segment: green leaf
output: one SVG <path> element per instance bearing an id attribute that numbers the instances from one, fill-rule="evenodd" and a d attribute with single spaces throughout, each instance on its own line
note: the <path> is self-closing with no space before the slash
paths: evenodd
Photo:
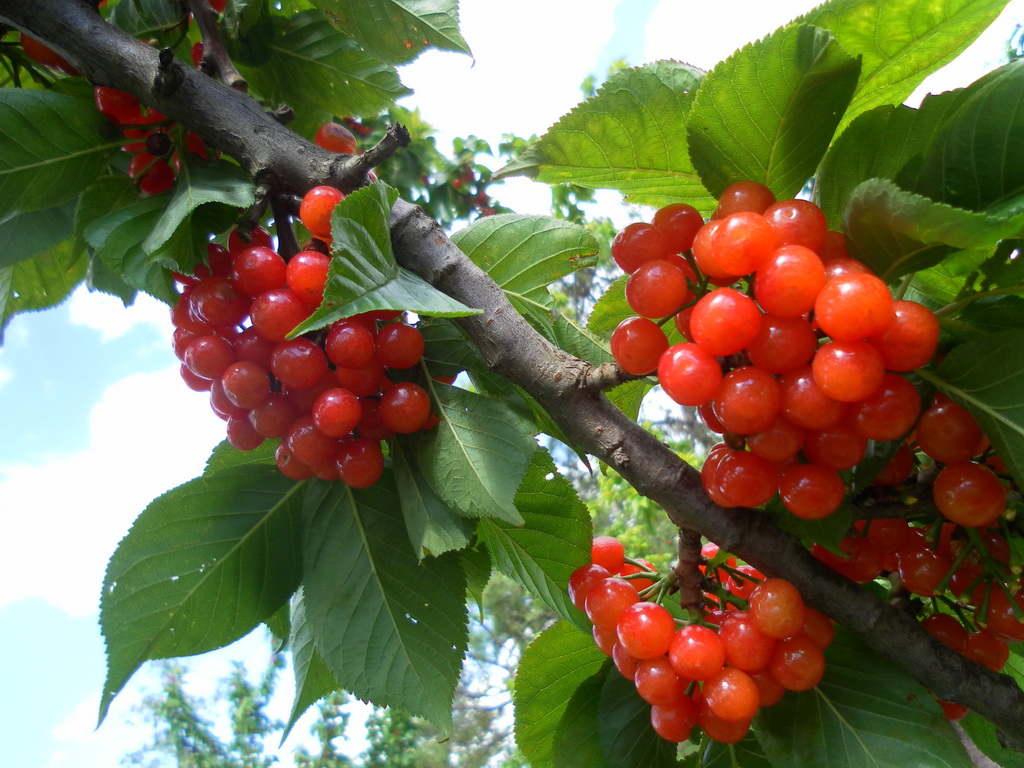
<path id="1" fill-rule="evenodd" d="M 594 96 L 563 117 L 519 157 L 495 174 L 496 179 L 521 174 L 551 184 L 570 182 L 589 189 L 615 189 L 628 196 L 632 202 L 660 207 L 671 202 L 688 202 L 707 214 L 716 204 L 702 184 L 687 152 L 688 117 L 703 73 L 688 65 L 672 61 L 663 61 L 614 73 Z"/>
<path id="2" fill-rule="evenodd" d="M 542 321 L 550 322 L 553 298 L 546 287 L 580 268 L 594 266 L 599 248 L 596 238 L 588 229 L 576 224 L 547 217 L 507 214 L 481 218 L 453 236 L 452 240 L 474 263 L 486 272 L 503 289 L 513 305 L 522 313 Z"/>
<path id="3" fill-rule="evenodd" d="M 537 446 L 528 422 L 520 413 L 503 400 L 436 383 L 432 386 L 437 397 L 436 404 L 441 421 L 432 429 L 411 435 L 408 443 L 417 463 L 430 485 L 446 505 L 461 516 L 473 518 L 497 518 L 520 526 L 523 522 L 513 500 Z"/>
<path id="4" fill-rule="evenodd" d="M 943 329 L 951 332 L 959 341 L 974 340 L 980 336 L 1010 330 L 1024 330 L 1024 297 L 1016 295 L 1007 295 L 981 298 L 972 302 L 958 311 L 954 321 L 947 317 L 943 318 Z"/>
<path id="5" fill-rule="evenodd" d="M 978 714 L 970 712 L 959 724 L 982 752 L 1002 768 L 1024 768 L 1024 753 L 1004 748 L 999 740 L 996 727 L 990 722 Z"/>
<path id="6" fill-rule="evenodd" d="M 313 703 L 339 689 L 337 681 L 318 651 L 315 642 L 314 635 L 307 620 L 303 589 L 299 588 L 291 602 L 289 646 L 292 652 L 295 681 L 295 696 L 291 712 L 282 734 L 282 743 L 287 738 L 297 721 Z"/>
<path id="7" fill-rule="evenodd" d="M 350 36 L 331 26 L 328 15 L 318 10 L 308 10 L 281 21 L 270 44 L 267 58 L 257 67 L 243 67 L 243 72 L 253 88 L 269 101 L 289 103 L 299 117 L 292 128 L 308 136 L 321 124 L 337 116 L 376 115 L 412 91 L 403 86 L 395 69 L 369 54 Z"/>
<path id="8" fill-rule="evenodd" d="M 765 756 L 759 743 L 753 734 L 751 732 L 739 742 L 734 744 L 724 744 L 710 740 L 700 768 L 735 768 L 739 766 L 743 768 L 776 768 L 775 764 L 769 762 Z"/>
<path id="9" fill-rule="evenodd" d="M 580 685 L 570 699 L 556 729 L 553 747 L 553 764 L 559 768 L 608 768 L 600 742 L 601 723 L 599 718 L 601 694 L 606 675 L 619 674 L 606 666 Z"/>
<path id="10" fill-rule="evenodd" d="M 389 63 L 401 63 L 412 60 L 428 47 L 472 54 L 459 29 L 457 0 L 312 0 L 313 4 L 322 10 L 335 25 L 357 39 L 370 54 Z"/>
<path id="11" fill-rule="evenodd" d="M 582 683 L 599 671 L 607 659 L 595 645 L 589 633 L 582 632 L 572 624 L 562 621 L 545 630 L 532 641 L 523 653 L 517 672 L 514 691 L 515 723 L 516 743 L 533 768 L 553 765 L 552 761 L 555 733 L 572 696 Z"/>
<path id="12" fill-rule="evenodd" d="M 902 105 L 878 107 L 857 117 L 836 140 L 825 156 L 815 180 L 815 196 L 832 229 L 839 229 L 847 201 L 854 189 L 863 182 L 873 178 L 895 179 L 907 163 L 922 151 L 941 129 L 947 118 L 962 102 L 965 91 L 961 89 L 925 97 L 918 109 Z"/>
<path id="13" fill-rule="evenodd" d="M 567 589 L 569 577 L 576 568 L 589 562 L 592 536 L 592 528 L 588 509 L 579 499 L 571 483 L 558 473 L 551 456 L 545 450 L 537 450 L 515 497 L 515 503 L 524 520 L 523 527 L 515 527 L 499 520 L 488 519 L 480 521 L 478 534 L 489 550 L 493 564 L 504 574 L 515 579 L 559 616 L 577 624 L 584 632 L 590 629 L 590 623 L 568 598 Z"/>
<path id="14" fill-rule="evenodd" d="M 956 111 L 948 117 L 941 131 L 930 144 L 915 167 L 897 180 L 905 189 L 956 207 L 1008 216 L 1024 212 L 1024 159 L 1018 149 L 1024 138 L 1024 113 L 1019 109 L 1024 81 L 1024 68 L 1007 64 L 966 89 Z"/>
<path id="15" fill-rule="evenodd" d="M 109 158 L 121 145 L 120 135 L 111 140 L 103 135 L 109 125 L 91 101 L 48 91 L 11 88 L 2 88 L 0 92 L 0 145 L 5 149 L 0 154 L 0 221 L 11 214 L 49 208 L 71 199 L 88 186 L 101 171 Z"/>
<path id="16" fill-rule="evenodd" d="M 420 277 L 398 266 L 394 259 L 390 237 L 390 212 L 398 193 L 383 183 L 378 182 L 353 193 L 339 203 L 334 212 L 332 221 L 333 255 L 326 285 L 324 302 L 311 316 L 292 331 L 291 337 L 326 326 L 340 319 L 371 310 L 399 310 L 415 312 L 420 315 L 454 317 L 478 314 L 480 310 L 469 308 L 435 289 Z"/>
<path id="17" fill-rule="evenodd" d="M 815 171 L 827 149 L 857 83 L 860 66 L 829 33 L 817 27 L 795 26 L 781 29 L 764 40 L 748 45 L 714 68 L 703 81 L 692 108 L 688 126 L 691 157 L 705 187 L 717 197 L 731 182 L 747 179 L 763 182 L 781 199 L 795 197 Z"/>
<path id="18" fill-rule="evenodd" d="M 474 526 L 470 521 L 454 513 L 433 490 L 422 472 L 412 459 L 404 437 L 398 436 L 391 444 L 390 455 L 395 474 L 397 489 L 406 526 L 413 549 L 421 558 L 426 554 L 440 554 L 453 550 L 461 550 L 470 544 Z"/>
<path id="19" fill-rule="evenodd" d="M 773 764 L 789 768 L 900 768 L 923 766 L 930 768 L 967 768 L 971 762 L 958 738 L 936 703 L 920 684 L 890 662 L 880 657 L 839 627 L 836 638 L 826 652 L 825 677 L 815 689 L 798 693 L 789 693 L 776 705 L 761 710 L 753 723 L 765 756 Z"/>
<path id="20" fill-rule="evenodd" d="M 242 451 L 231 445 L 228 441 L 224 440 L 215 447 L 207 461 L 203 476 L 209 476 L 225 470 L 241 466 L 260 465 L 276 465 L 275 458 L 276 444 L 272 441 L 266 441 L 255 449 L 248 451 Z"/>
<path id="21" fill-rule="evenodd" d="M 71 241 L 65 241 L 57 246 L 32 258 L 21 261 L 11 267 L 10 295 L 7 305 L 8 316 L 18 313 L 45 309 L 56 305 L 65 300 L 84 277 L 88 266 L 88 260 L 72 246 Z"/>
<path id="22" fill-rule="evenodd" d="M 427 719 L 445 735 L 451 731 L 451 704 L 467 642 L 466 582 L 455 553 L 420 560 L 410 545 L 391 476 L 387 473 L 377 484 L 365 489 L 352 489 L 340 483 L 312 482 L 307 489 L 304 555 L 304 599 L 307 621 L 319 653 L 341 687 L 379 706 L 390 706 Z"/>
<path id="23" fill-rule="evenodd" d="M 39 254 L 58 245 L 73 234 L 74 203 L 67 203 L 51 208 L 10 215 L 0 223 L 0 241 L 5 245 L 0 253 L 0 267 L 10 266 Z"/>
<path id="24" fill-rule="evenodd" d="M 1020 354 L 1024 340 L 1024 330 L 1013 330 L 991 335 L 955 347 L 947 355 L 934 374 L 923 369 L 918 373 L 970 411 L 1020 488 L 1024 483 L 1024 402 L 1019 395 L 1024 389 L 1024 359 Z"/>
<path id="25" fill-rule="evenodd" d="M 913 293 L 919 293 L 921 298 L 940 306 L 951 303 L 962 297 L 968 286 L 968 280 L 993 255 L 991 246 L 963 251 L 955 251 L 931 268 L 919 272 L 914 276 L 912 287 L 914 292 L 908 293 L 907 298 L 916 298 Z"/>
<path id="26" fill-rule="evenodd" d="M 252 182 L 249 176 L 236 165 L 223 161 L 191 166 L 184 164 L 178 176 L 169 200 L 159 218 L 143 242 L 141 247 L 148 253 L 156 252 L 167 243 L 197 207 L 207 203 L 219 203 L 235 208 L 246 208 L 252 205 L 254 199 Z"/>
<path id="27" fill-rule="evenodd" d="M 901 104 L 928 75 L 952 60 L 992 23 L 1008 0 L 950 0 L 939 3 L 923 0 L 831 0 L 807 14 L 801 20 L 829 30 L 849 54 L 861 58 L 861 76 L 843 120 L 843 127 L 859 115 L 881 105 Z"/>
<path id="28" fill-rule="evenodd" d="M 301 573 L 300 544 L 301 495 L 296 484 L 269 466 L 243 466 L 197 478 L 157 498 L 141 513 L 110 559 L 103 587 L 100 621 L 107 647 L 108 673 L 100 708 L 101 722 L 111 702 L 137 668 L 147 660 L 202 653 L 231 643 L 271 616 L 298 587 Z"/>
<path id="29" fill-rule="evenodd" d="M 799 518 L 787 511 L 778 499 L 774 499 L 765 506 L 765 510 L 779 527 L 806 542 L 819 543 L 838 553 L 840 541 L 846 536 L 855 518 L 853 507 L 846 500 L 831 514 L 822 519 L 810 520 Z"/>
<path id="30" fill-rule="evenodd" d="M 109 21 L 135 37 L 143 38 L 155 33 L 174 27 L 182 22 L 182 9 L 180 3 L 175 0 L 123 0 L 114 6 Z"/>
<path id="31" fill-rule="evenodd" d="M 891 282 L 904 275 L 934 266 L 952 251 L 995 246 L 1002 239 L 1019 235 L 1024 231 L 1024 212 L 1008 218 L 998 217 L 952 207 L 903 190 L 890 180 L 870 179 L 859 185 L 850 195 L 843 222 L 852 256 L 865 262 L 884 280 Z"/>
<path id="32" fill-rule="evenodd" d="M 650 705 L 640 697 L 633 682 L 616 673 L 609 671 L 601 691 L 599 719 L 601 742 L 608 764 L 620 768 L 670 768 L 676 765 L 676 745 L 659 737 L 651 726 Z"/>

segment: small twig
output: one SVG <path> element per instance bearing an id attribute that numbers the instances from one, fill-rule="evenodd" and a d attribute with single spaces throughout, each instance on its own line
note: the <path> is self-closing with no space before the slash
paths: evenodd
<path id="1" fill-rule="evenodd" d="M 627 373 L 620 366 L 613 362 L 607 362 L 590 368 L 584 375 L 581 382 L 584 388 L 593 392 L 599 392 L 607 390 L 629 381 L 642 379 L 645 377 Z"/>
<path id="2" fill-rule="evenodd" d="M 388 127 L 384 137 L 374 146 L 362 153 L 354 156 L 339 155 L 336 161 L 332 164 L 329 183 L 346 192 L 364 185 L 370 171 L 384 162 L 399 150 L 411 144 L 411 137 L 406 127 L 400 124 L 393 124 Z"/>
<path id="3" fill-rule="evenodd" d="M 295 254 L 300 252 L 301 248 L 297 240 L 292 224 L 292 220 L 287 199 L 281 195 L 271 192 L 269 199 L 278 241 L 278 253 L 288 262 Z"/>
<path id="4" fill-rule="evenodd" d="M 680 606 L 685 610 L 697 610 L 703 607 L 704 601 L 702 588 L 704 576 L 699 567 L 702 563 L 701 546 L 701 535 L 692 529 L 680 528 L 677 543 L 677 559 L 673 567 L 673 573 L 679 592 Z"/>
<path id="5" fill-rule="evenodd" d="M 182 85 L 184 78 L 180 63 L 176 58 L 173 51 L 169 48 L 164 48 L 159 52 L 158 61 L 158 70 L 154 80 L 154 91 L 161 96 L 170 96 Z"/>
<path id="6" fill-rule="evenodd" d="M 217 15 L 210 6 L 208 0 L 188 0 L 188 4 L 199 28 L 203 46 L 203 71 L 209 70 L 226 85 L 238 91 L 247 92 L 247 82 L 235 67 L 228 54 L 217 25 Z"/>

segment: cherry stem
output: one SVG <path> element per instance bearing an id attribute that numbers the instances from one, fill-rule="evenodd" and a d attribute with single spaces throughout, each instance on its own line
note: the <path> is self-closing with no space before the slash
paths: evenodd
<path id="1" fill-rule="evenodd" d="M 677 542 L 677 560 L 672 569 L 672 575 L 680 592 L 679 599 L 680 606 L 684 609 L 688 609 L 703 606 L 703 600 L 702 585 L 705 577 L 699 568 L 703 560 L 701 553 L 701 535 L 694 530 L 680 527 Z"/>
<path id="2" fill-rule="evenodd" d="M 188 5 L 198 25 L 203 45 L 203 57 L 201 63 L 203 71 L 216 76 L 228 87 L 243 92 L 247 92 L 247 82 L 237 70 L 229 56 L 217 26 L 218 15 L 210 7 L 208 0 L 188 0 Z"/>

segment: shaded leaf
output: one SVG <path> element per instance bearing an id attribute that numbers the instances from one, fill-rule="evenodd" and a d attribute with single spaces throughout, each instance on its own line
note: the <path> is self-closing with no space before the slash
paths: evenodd
<path id="1" fill-rule="evenodd" d="M 703 760 L 700 764 L 702 768 L 776 768 L 776 765 L 768 761 L 764 754 L 758 741 L 752 733 L 748 733 L 740 742 L 733 744 L 724 744 L 710 740 Z"/>
<path id="2" fill-rule="evenodd" d="M 952 251 L 995 246 L 1002 239 L 1019 235 L 1024 229 L 1024 212 L 1011 217 L 999 217 L 952 207 L 903 190 L 890 180 L 870 179 L 859 185 L 850 195 L 843 220 L 843 227 L 852 256 L 865 262 L 888 283 L 904 275 L 934 266 Z"/>
<path id="3" fill-rule="evenodd" d="M 88 266 L 88 260 L 79 252 L 74 249 L 70 241 L 64 241 L 56 247 L 13 265 L 10 269 L 9 293 L 6 306 L 7 318 L 18 313 L 50 308 L 65 300 L 84 277 Z"/>
<path id="4" fill-rule="evenodd" d="M 640 67 L 623 70 L 612 75 L 594 96 L 563 117 L 519 157 L 495 174 L 495 179 L 520 174 L 551 184 L 569 182 L 591 189 L 616 189 L 638 204 L 661 206 L 671 202 L 688 202 L 707 214 L 716 204 L 701 182 L 687 152 L 687 122 L 694 96 L 703 76 L 700 70 L 679 62 L 662 61 Z"/>
<path id="5" fill-rule="evenodd" d="M 550 454 L 543 450 L 537 450 L 515 497 L 515 504 L 525 521 L 522 527 L 516 527 L 499 520 L 487 519 L 480 522 L 477 533 L 489 550 L 494 566 L 504 574 L 515 579 L 559 616 L 576 624 L 584 631 L 589 631 L 591 625 L 581 611 L 573 606 L 567 595 L 568 579 L 574 570 L 590 561 L 592 529 L 588 508 L 579 499 L 571 483 L 558 473 Z"/>
<path id="6" fill-rule="evenodd" d="M 514 498 L 536 448 L 536 443 L 529 430 L 530 424 L 521 413 L 502 400 L 439 384 L 433 384 L 440 422 L 430 430 L 410 436 L 409 445 L 417 463 L 433 489 L 446 505 L 461 516 L 475 518 L 494 517 L 519 526 L 523 521 L 514 504 Z"/>
<path id="7" fill-rule="evenodd" d="M 836 140 L 824 158 L 815 180 L 815 196 L 832 229 L 839 229 L 847 201 L 857 185 L 872 178 L 895 179 L 909 161 L 922 152 L 963 99 L 965 91 L 960 89 L 926 97 L 917 109 L 902 104 L 881 106 L 858 116 Z"/>
<path id="8" fill-rule="evenodd" d="M 320 10 L 308 10 L 280 21 L 267 45 L 266 57 L 258 67 L 243 68 L 243 72 L 253 87 L 269 100 L 289 103 L 298 116 L 293 128 L 298 132 L 309 135 L 321 124 L 337 116 L 376 115 L 411 91 L 403 86 L 395 69 L 366 51 L 351 37 L 330 24 L 328 16 Z"/>
<path id="9" fill-rule="evenodd" d="M 634 682 L 610 670 L 601 690 L 599 718 L 601 742 L 608 764 L 617 768 L 667 768 L 676 766 L 676 745 L 659 737 L 651 726 L 650 705 L 638 695 Z"/>
<path id="10" fill-rule="evenodd" d="M 748 179 L 764 183 L 781 199 L 794 197 L 814 173 L 830 143 L 856 85 L 860 69 L 858 61 L 850 56 L 829 33 L 817 27 L 794 26 L 781 29 L 764 40 L 750 44 L 715 67 L 700 86 L 688 122 L 690 155 L 704 185 L 716 197 L 732 182 Z"/>
<path id="11" fill-rule="evenodd" d="M 470 50 L 459 29 L 457 0 L 313 0 L 313 4 L 322 9 L 334 24 L 357 39 L 370 54 L 390 63 L 400 63 L 412 60 L 428 47 L 470 54 Z"/>
<path id="12" fill-rule="evenodd" d="M 109 138 L 103 134 L 110 126 L 90 101 L 50 91 L 3 87 L 0 91 L 0 144 L 4 149 L 0 156 L 0 220 L 14 213 L 50 208 L 71 199 L 88 186 L 101 172 L 110 156 L 120 148 L 121 135 Z"/>
<path id="13" fill-rule="evenodd" d="M 1024 359 L 1020 354 L 1024 340 L 1024 330 L 1009 330 L 957 346 L 950 351 L 934 374 L 922 369 L 919 374 L 970 411 L 1015 480 L 1019 487 L 1024 485 L 1024 402 L 1019 395 L 1024 389 Z"/>
<path id="14" fill-rule="evenodd" d="M 339 689 L 338 683 L 317 650 L 314 635 L 307 621 L 306 610 L 302 588 L 300 588 L 291 601 L 291 605 L 289 646 L 292 654 L 295 683 L 295 695 L 291 712 L 282 734 L 282 743 L 287 738 L 295 724 L 310 706 L 320 699 Z"/>
<path id="15" fill-rule="evenodd" d="M 228 441 L 224 440 L 213 449 L 204 469 L 203 476 L 209 476 L 234 467 L 253 465 L 276 465 L 275 456 L 276 443 L 272 441 L 265 441 L 258 447 L 249 451 L 242 451 L 231 445 Z"/>
<path id="16" fill-rule="evenodd" d="M 240 167 L 225 161 L 218 161 L 213 163 L 190 166 L 186 164 L 178 175 L 169 200 L 157 221 L 141 245 L 148 254 L 157 251 L 169 241 L 197 207 L 207 203 L 219 203 L 236 208 L 246 208 L 252 205 L 254 198 L 252 180 Z"/>
<path id="17" fill-rule="evenodd" d="M 798 768 L 904 768 L 908 766 L 927 766 L 931 768 L 967 768 L 971 762 L 954 731 L 934 700 L 917 681 L 837 627 L 835 640 L 826 652 L 825 677 L 815 689 L 798 693 L 787 693 L 780 703 L 760 711 L 754 722 L 759 741 L 770 764 Z"/>
<path id="18" fill-rule="evenodd" d="M 844 117 L 843 126 L 862 113 L 884 104 L 901 104 L 927 76 L 952 60 L 993 22 L 1008 0 L 953 0 L 937 3 L 926 0 L 832 0 L 805 15 L 801 20 L 829 30 L 847 52 L 861 59 L 861 77 Z"/>
<path id="19" fill-rule="evenodd" d="M 1001 768 L 1024 768 L 1024 753 L 1004 748 L 999 740 L 996 727 L 992 723 L 976 713 L 970 712 L 959 724 L 978 748 Z"/>
<path id="20" fill-rule="evenodd" d="M 1018 149 L 1024 139 L 1024 112 L 1019 109 L 1021 91 L 1024 86 L 1024 68 L 1010 64 L 990 74 L 966 89 L 956 111 L 947 117 L 945 124 L 915 166 L 897 180 L 905 189 L 953 206 L 974 211 L 986 211 L 994 215 L 1011 216 L 1024 212 L 1024 159 Z"/>
<path id="21" fill-rule="evenodd" d="M 407 531 L 414 551 L 422 558 L 426 553 L 435 555 L 454 550 L 461 550 L 470 544 L 473 531 L 473 524 L 465 518 L 457 515 L 448 508 L 433 490 L 425 477 L 409 456 L 409 449 L 401 435 L 391 442 L 390 455 L 395 474 L 396 484 Z"/>
<path id="22" fill-rule="evenodd" d="M 570 699 L 556 729 L 553 747 L 553 765 L 559 768 L 606 768 L 607 764 L 601 747 L 600 699 L 606 675 L 618 672 L 605 667 L 580 685 Z"/>
<path id="23" fill-rule="evenodd" d="M 525 649 L 517 670 L 513 697 L 515 710 L 515 735 L 517 745 L 532 767 L 551 766 L 556 731 L 570 700 L 581 684 L 601 669 L 607 659 L 595 645 L 591 636 L 568 622 L 561 621 L 541 633 Z"/>
<path id="24" fill-rule="evenodd" d="M 10 266 L 56 246 L 69 237 L 73 230 L 74 203 L 67 203 L 56 207 L 16 214 L 12 214 L 0 223 L 0 241 L 5 245 L 0 252 L 0 267 Z"/>
<path id="25" fill-rule="evenodd" d="M 398 193 L 383 183 L 378 182 L 353 193 L 339 203 L 332 217 L 333 255 L 326 284 L 324 302 L 309 318 L 294 329 L 289 336 L 294 337 L 358 313 L 374 310 L 398 310 L 415 312 L 420 315 L 453 317 L 478 314 L 480 310 L 470 308 L 450 298 L 413 273 L 398 266 L 394 259 L 390 236 L 390 212 Z"/>
<path id="26" fill-rule="evenodd" d="M 379 706 L 390 706 L 430 720 L 442 733 L 450 733 L 452 699 L 467 641 L 466 582 L 455 553 L 420 560 L 410 546 L 393 481 L 387 474 L 375 486 L 354 490 L 342 484 L 318 481 L 308 486 L 305 511 L 306 531 L 304 546 L 304 601 L 307 623 L 321 657 L 342 688 Z"/>
<path id="27" fill-rule="evenodd" d="M 101 722 L 110 704 L 136 669 L 147 660 L 195 654 L 219 648 L 240 638 L 279 609 L 298 586 L 300 577 L 300 487 L 270 466 L 240 466 L 193 480 L 155 499 L 137 519 L 110 559 L 103 587 L 100 621 L 107 647 L 108 673 L 100 707 Z"/>

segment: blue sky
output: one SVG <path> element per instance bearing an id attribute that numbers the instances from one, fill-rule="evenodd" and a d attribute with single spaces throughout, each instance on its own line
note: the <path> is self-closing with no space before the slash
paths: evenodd
<path id="1" fill-rule="evenodd" d="M 14 319 L 0 353 L 0 411 L 5 437 L 0 447 L 0 632 L 8 644 L 0 675 L 6 710 L 0 728 L 6 764 L 15 768 L 110 768 L 149 735 L 130 708 L 154 680 L 144 669 L 115 702 L 106 724 L 92 732 L 105 667 L 96 606 L 105 561 L 136 515 L 151 498 L 199 473 L 211 448 L 223 437 L 223 428 L 201 396 L 187 390 L 178 378 L 166 308 L 149 299 L 126 311 L 112 298 L 80 293 L 57 309 Z M 799 0 L 725 0 L 700 4 L 683 0 L 523 0 L 512 15 L 492 0 L 462 0 L 463 32 L 476 54 L 476 63 L 450 54 L 429 54 L 402 75 L 427 121 L 439 127 L 442 147 L 454 135 L 475 134 L 496 143 L 504 132 L 539 134 L 579 101 L 579 84 L 589 74 L 602 75 L 612 61 L 623 57 L 631 63 L 673 57 L 707 68 L 747 41 L 755 39 L 816 4 Z M 232 658 L 263 660 L 265 647 L 257 637 L 191 665 L 196 692 L 207 695 Z M 525 212 L 546 213 L 549 198 L 546 187 L 515 179 L 498 195 L 505 203 Z M 935 88 L 952 87 L 979 75 L 986 60 L 993 63 L 1014 24 L 1008 20 L 993 32 L 968 74 Z M 1020 18 L 1022 0 L 1011 3 Z M 291 706 L 285 695 L 279 709 Z"/>

